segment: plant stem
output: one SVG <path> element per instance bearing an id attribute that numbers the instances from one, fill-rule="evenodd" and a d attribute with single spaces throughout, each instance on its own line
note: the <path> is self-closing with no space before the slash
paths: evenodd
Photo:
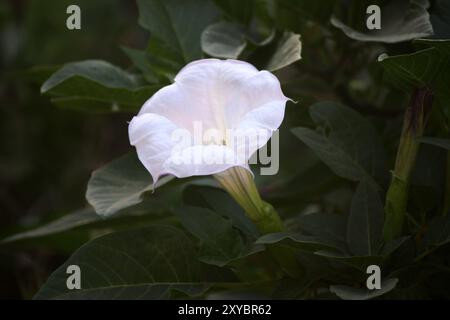
<path id="1" fill-rule="evenodd" d="M 255 184 L 252 176 L 246 169 L 239 167 L 234 167 L 213 176 L 219 183 L 233 198 L 243 208 L 247 215 L 255 224 L 261 234 L 265 234 L 281 232 L 285 230 L 282 222 L 278 214 L 272 205 L 262 200 Z M 285 272 L 292 277 L 299 277 L 304 273 L 297 260 L 295 255 L 291 248 L 286 247 L 279 245 L 273 245 L 268 248 L 270 253 Z"/>
<path id="2" fill-rule="evenodd" d="M 391 241 L 401 234 L 404 222 L 407 206 L 409 190 L 410 176 L 414 166 L 420 143 L 416 139 L 422 137 L 427 115 L 432 103 L 432 92 L 427 88 L 415 89 L 412 93 L 410 101 L 405 113 L 402 131 L 394 169 L 392 172 L 392 180 L 387 192 L 385 206 L 385 222 L 383 230 L 383 237 L 385 241 Z"/>
<path id="3" fill-rule="evenodd" d="M 252 176 L 246 169 L 238 167 L 234 167 L 214 176 L 219 183 L 239 204 L 243 208 L 250 219 L 254 222 L 261 234 L 275 233 L 283 231 L 284 227 L 278 214 L 270 204 L 262 200 L 255 184 Z"/>

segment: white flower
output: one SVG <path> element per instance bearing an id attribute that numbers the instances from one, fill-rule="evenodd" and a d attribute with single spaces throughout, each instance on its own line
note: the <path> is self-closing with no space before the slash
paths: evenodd
<path id="1" fill-rule="evenodd" d="M 269 71 L 259 71 L 250 64 L 242 61 L 231 60 L 205 59 L 191 62 L 181 70 L 175 78 L 174 83 L 161 89 L 145 102 L 138 115 L 133 118 L 129 125 L 129 133 L 130 143 L 136 147 L 139 159 L 150 173 L 155 183 L 161 175 L 170 174 L 180 178 L 189 176 L 218 174 L 232 167 L 248 168 L 248 161 L 252 154 L 267 143 L 273 133 L 280 125 L 284 116 L 285 103 L 288 99 L 282 92 L 278 79 Z M 208 132 L 209 138 L 202 137 L 198 138 L 197 132 L 199 125 L 203 132 Z"/>

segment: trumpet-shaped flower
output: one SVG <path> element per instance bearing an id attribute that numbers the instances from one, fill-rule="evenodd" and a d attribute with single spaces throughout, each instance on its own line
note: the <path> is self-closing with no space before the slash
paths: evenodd
<path id="1" fill-rule="evenodd" d="M 175 77 L 174 83 L 161 89 L 145 102 L 138 115 L 133 118 L 129 125 L 129 133 L 130 143 L 136 147 L 139 159 L 150 173 L 155 183 L 161 175 L 170 174 L 180 178 L 198 175 L 208 175 L 221 173 L 232 167 L 240 167 L 248 169 L 248 161 L 254 152 L 265 145 L 283 120 L 285 105 L 288 99 L 282 92 L 278 79 L 269 71 L 259 71 L 249 63 L 233 60 L 203 59 L 188 64 Z"/>

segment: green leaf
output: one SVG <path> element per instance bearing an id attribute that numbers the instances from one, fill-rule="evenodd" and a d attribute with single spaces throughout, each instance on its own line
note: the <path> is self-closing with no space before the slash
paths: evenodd
<path id="1" fill-rule="evenodd" d="M 297 219 L 301 230 L 311 235 L 317 239 L 322 243 L 327 243 L 343 252 L 347 251 L 346 236 L 347 222 L 344 216 L 337 214 L 316 212 L 311 214 L 301 216 Z"/>
<path id="2" fill-rule="evenodd" d="M 263 46 L 269 43 L 275 37 L 275 30 L 273 24 L 273 17 L 274 5 L 271 1 L 251 0 L 244 1 L 236 0 L 214 0 L 214 3 L 223 11 L 226 21 L 230 21 L 242 27 L 241 31 L 245 33 L 246 38 L 253 44 L 257 46 Z"/>
<path id="3" fill-rule="evenodd" d="M 289 246 L 303 250 L 310 251 L 322 250 L 329 249 L 336 249 L 328 243 L 324 243 L 315 237 L 296 233 L 279 232 L 281 233 L 273 233 L 264 235 L 257 240 L 255 244 L 262 244 L 266 245 L 273 244 L 279 244 Z"/>
<path id="4" fill-rule="evenodd" d="M 384 54 L 378 58 L 379 63 L 384 67 L 386 79 L 399 89 L 409 92 L 414 88 L 427 86 L 431 88 L 435 97 L 446 106 L 450 101 L 450 92 L 447 85 L 450 81 L 450 40 L 441 40 L 421 39 L 413 42 L 420 47 L 426 48 L 410 54 L 391 56 Z"/>
<path id="5" fill-rule="evenodd" d="M 361 41 L 369 41 L 391 43 L 401 42 L 428 36 L 433 34 L 433 28 L 430 22 L 430 17 L 427 10 L 429 6 L 428 0 L 407 0 L 373 1 L 369 2 L 358 0 L 354 0 L 350 2 L 343 2 L 341 10 L 331 18 L 331 23 L 342 31 L 350 38 Z M 366 13 L 367 7 L 372 4 L 379 5 L 381 13 L 381 29 L 368 30 L 366 23 L 368 16 Z"/>
<path id="6" fill-rule="evenodd" d="M 143 86 L 135 75 L 130 74 L 115 66 L 103 61 L 97 60 L 88 60 L 84 61 L 66 64 L 45 81 L 41 88 L 41 92 L 56 97 L 51 100 L 59 106 L 80 110 L 93 112 L 118 111 L 137 111 L 147 99 L 155 93 L 160 87 L 158 86 Z"/>
<path id="7" fill-rule="evenodd" d="M 373 177 L 382 185 L 387 177 L 387 172 L 384 147 L 376 130 L 369 121 L 350 108 L 331 102 L 320 102 L 310 106 L 310 114 L 313 120 L 318 127 L 317 131 L 300 127 L 292 129 L 292 132 L 314 151 L 319 158 L 337 175 L 350 180 L 358 181 L 366 177 Z"/>
<path id="8" fill-rule="evenodd" d="M 378 251 L 380 244 L 384 218 L 384 214 L 383 205 L 379 196 L 377 187 L 365 178 L 359 184 L 353 197 L 348 221 L 347 234 L 347 243 L 350 250 L 354 255 L 375 255 Z"/>
<path id="9" fill-rule="evenodd" d="M 159 75 L 162 79 L 166 79 L 170 82 L 173 82 L 176 75 L 183 67 L 185 64 L 185 62 L 173 52 L 167 44 L 161 40 L 155 37 L 151 37 L 146 49 L 146 52 L 149 60 L 155 73 Z"/>
<path id="10" fill-rule="evenodd" d="M 89 113 L 105 113 L 128 112 L 132 113 L 137 112 L 147 99 L 153 95 L 160 87 L 150 86 L 145 86 L 135 90 L 115 89 L 108 93 L 102 89 L 98 92 L 102 91 L 101 95 L 94 97 L 93 95 L 88 97 L 82 96 L 55 97 L 50 99 L 52 103 L 59 107 L 67 109 Z M 83 84 L 83 86 L 91 86 L 90 88 L 96 91 L 97 89 L 96 85 L 87 84 Z M 82 92 L 83 96 L 86 92 Z"/>
<path id="11" fill-rule="evenodd" d="M 314 282 L 316 280 L 315 277 L 306 277 L 300 280 L 288 278 L 284 278 L 279 281 L 276 286 L 273 294 L 272 299 L 282 299 L 286 300 L 303 299 L 307 299 L 307 291 Z"/>
<path id="12" fill-rule="evenodd" d="M 237 230 L 233 228 L 232 223 L 229 219 L 224 218 L 218 213 L 206 208 L 188 206 L 184 206 L 175 211 L 180 219 L 184 227 L 192 234 L 201 241 L 201 246 L 199 259 L 206 263 L 220 266 L 224 266 L 232 261 L 248 255 L 262 250 L 262 247 L 253 247 L 247 246 Z"/>
<path id="13" fill-rule="evenodd" d="M 314 252 L 314 254 L 328 259 L 334 262 L 338 262 L 350 267 L 354 268 L 360 271 L 365 273 L 367 266 L 374 264 L 379 266 L 383 261 L 383 257 L 379 255 L 375 255 L 367 256 L 368 255 L 357 256 L 349 255 L 334 251 L 328 250 L 321 250 Z"/>
<path id="14" fill-rule="evenodd" d="M 45 93 L 53 89 L 67 80 L 73 77 L 78 76 L 91 80 L 91 81 L 100 83 L 106 87 L 111 88 L 131 88 L 136 86 L 137 84 L 136 80 L 134 76 L 107 62 L 99 60 L 88 60 L 84 61 L 65 64 L 63 67 L 56 72 L 42 85 L 41 92 Z"/>
<path id="15" fill-rule="evenodd" d="M 343 285 L 336 285 L 330 286 L 330 291 L 336 294 L 340 298 L 346 300 L 367 300 L 375 298 L 385 294 L 389 292 L 395 288 L 398 282 L 398 278 L 390 278 L 392 279 L 383 280 L 381 283 L 381 289 L 377 289 L 371 290 L 364 288 L 356 288 Z"/>
<path id="16" fill-rule="evenodd" d="M 90 224 L 97 222 L 101 220 L 99 216 L 95 214 L 95 211 L 90 208 L 87 208 L 64 216 L 56 220 L 37 228 L 27 231 L 15 234 L 2 240 L 1 243 L 12 242 L 32 238 L 41 237 L 62 232 L 75 228 Z"/>
<path id="17" fill-rule="evenodd" d="M 234 59 L 238 58 L 245 48 L 247 43 L 244 34 L 238 25 L 228 22 L 220 22 L 208 26 L 203 32 L 201 38 L 201 43 L 203 51 L 209 55 L 214 57 Z"/>
<path id="18" fill-rule="evenodd" d="M 315 22 L 326 23 L 328 22 L 335 6 L 337 0 L 323 0 L 319 1 L 301 0 L 291 1 L 293 0 L 277 0 L 278 9 L 278 17 L 277 22 L 282 24 L 288 22 L 292 22 L 289 20 L 293 20 L 292 23 L 298 24 L 303 21 L 308 21 L 310 20 Z"/>
<path id="19" fill-rule="evenodd" d="M 230 195 L 221 189 L 212 187 L 191 185 L 185 188 L 185 190 L 183 194 L 184 202 L 189 205 L 208 208 L 231 220 L 232 224 L 246 235 L 248 239 L 255 239 L 259 236 L 259 232 L 256 227 L 256 226 L 247 216 L 242 208 L 232 199 Z"/>
<path id="20" fill-rule="evenodd" d="M 408 89 L 412 87 L 419 87 L 426 86 L 429 82 L 430 84 L 438 71 L 438 66 L 435 62 L 439 61 L 440 57 L 439 52 L 431 47 L 414 53 L 394 56 L 390 57 L 386 55 L 381 55 L 378 60 L 385 69 L 389 80 L 402 89 Z"/>
<path id="21" fill-rule="evenodd" d="M 120 214 L 108 219 L 103 219 L 91 208 L 82 209 L 65 215 L 59 218 L 26 231 L 21 232 L 8 237 L 0 241 L 0 244 L 8 244 L 20 241 L 29 241 L 25 244 L 40 245 L 34 240 L 44 238 L 43 241 L 47 240 L 52 241 L 52 239 L 59 239 L 64 236 L 70 231 L 74 231 L 80 234 L 86 234 L 87 238 L 90 238 L 117 231 L 125 230 L 157 223 L 161 223 L 168 224 L 176 222 L 173 216 L 168 216 L 166 212 L 160 208 L 155 208 L 154 202 L 144 199 L 141 204 L 121 210 Z"/>
<path id="22" fill-rule="evenodd" d="M 143 194 L 154 189 L 150 175 L 142 165 L 137 157 L 135 152 L 131 152 L 93 172 L 87 186 L 86 198 L 100 216 L 108 217 L 117 213 L 121 210 L 143 202 Z M 156 210 L 167 210 L 167 205 L 162 201 L 155 201 L 154 206 Z M 161 186 L 175 178 L 172 176 L 167 176 L 158 181 L 158 186 Z"/>
<path id="23" fill-rule="evenodd" d="M 244 2 L 240 0 L 225 0 L 227 1 L 219 0 L 214 0 L 214 2 L 229 18 L 237 21 L 243 24 L 248 24 L 252 16 L 255 5 L 255 1 L 249 0 Z"/>
<path id="24" fill-rule="evenodd" d="M 403 245 L 406 241 L 410 239 L 409 235 L 404 237 L 401 237 L 393 240 L 389 242 L 383 244 L 383 245 L 380 249 L 380 254 L 385 258 L 389 257 L 392 254 Z"/>
<path id="25" fill-rule="evenodd" d="M 166 47 L 164 43 L 156 38 L 152 37 L 149 42 L 148 47 L 144 50 L 139 50 L 123 47 L 122 48 L 125 53 L 139 70 L 143 73 L 144 78 L 151 83 L 167 84 L 172 82 L 177 72 L 183 67 L 184 63 Z"/>
<path id="26" fill-rule="evenodd" d="M 298 212 L 298 208 L 299 204 L 307 204 L 317 200 L 320 194 L 324 193 L 332 189 L 340 180 L 324 163 L 319 160 L 310 152 L 310 157 L 313 162 L 307 164 L 305 159 L 302 166 L 299 168 L 300 172 L 294 172 L 282 164 L 281 167 L 288 172 L 287 177 L 284 178 L 278 174 L 271 185 L 270 182 L 262 183 L 260 187 L 264 191 L 264 196 L 269 203 L 271 203 L 277 207 L 280 206 L 293 205 L 294 212 Z M 290 156 L 291 154 L 292 146 L 286 145 L 287 152 L 279 154 L 282 159 L 283 155 Z M 295 162 L 295 159 L 290 158 L 286 160 L 292 163 Z M 265 193 L 265 189 L 271 190 Z M 293 135 L 291 139 L 296 139 Z"/>
<path id="27" fill-rule="evenodd" d="M 195 259 L 196 252 L 189 238 L 181 230 L 167 226 L 153 226 L 146 228 L 124 232 L 113 233 L 96 239 L 86 244 L 79 249 L 60 267 L 53 273 L 36 295 L 34 299 L 167 299 L 173 297 L 176 291 L 181 292 L 189 296 L 197 296 L 205 292 L 209 282 L 217 280 L 202 264 Z M 66 285 L 68 275 L 66 271 L 69 265 L 78 265 L 81 270 L 81 290 L 69 290 Z"/>
<path id="28" fill-rule="evenodd" d="M 300 39 L 300 35 L 290 32 L 284 32 L 284 33 L 280 40 L 278 41 L 276 49 L 274 53 L 267 64 L 266 69 L 270 71 L 275 71 L 283 68 L 301 59 L 301 55 L 302 45 Z"/>
<path id="29" fill-rule="evenodd" d="M 121 48 L 128 57 L 133 63 L 142 73 L 144 77 L 148 82 L 153 83 L 157 83 L 159 80 L 157 75 L 154 71 L 151 63 L 149 54 L 145 51 L 126 47 Z"/>
<path id="30" fill-rule="evenodd" d="M 427 144 L 429 144 L 443 148 L 447 150 L 450 150 L 450 139 L 446 139 L 433 137 L 423 137 L 419 139 L 419 142 Z"/>
<path id="31" fill-rule="evenodd" d="M 178 54 L 178 55 L 185 63 L 202 58 L 202 54 L 200 42 L 201 34 L 205 28 L 213 22 L 217 15 L 217 10 L 211 1 L 205 0 L 186 0 L 182 1 L 168 0 L 138 0 L 139 16 L 139 24 L 146 29 L 150 31 L 152 35 L 165 42 L 170 49 Z"/>
<path id="32" fill-rule="evenodd" d="M 170 175 L 165 176 L 158 180 L 156 186 L 152 184 L 152 178 L 148 172 L 138 159 L 135 150 L 94 171 L 88 183 L 86 198 L 98 214 L 104 217 L 109 217 L 113 215 L 124 213 L 124 210 L 131 207 L 133 211 L 140 210 L 145 212 L 160 213 L 172 212 L 181 203 L 183 191 L 185 187 L 191 184 L 209 186 L 216 186 L 215 181 L 208 177 L 185 179 L 175 179 L 175 177 Z"/>

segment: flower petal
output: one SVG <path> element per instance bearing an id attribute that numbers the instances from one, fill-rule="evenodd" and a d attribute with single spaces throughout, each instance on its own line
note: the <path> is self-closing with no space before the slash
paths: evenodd
<path id="1" fill-rule="evenodd" d="M 197 96 L 188 90 L 189 88 L 182 86 L 177 83 L 174 83 L 161 89 L 145 102 L 139 113 L 139 115 L 150 113 L 158 114 L 168 119 L 180 127 L 184 128 L 192 132 L 194 131 L 194 124 L 198 122 L 203 124 L 203 126 L 211 127 L 215 126 L 215 120 L 209 109 L 208 100 L 201 96 Z"/>
<path id="2" fill-rule="evenodd" d="M 226 110 L 227 122 L 234 128 L 241 122 L 243 117 L 249 112 L 272 102 L 282 101 L 284 103 L 289 100 L 283 93 L 278 79 L 271 73 L 267 71 L 261 71 L 247 79 L 236 88 L 236 90 L 230 92 L 230 100 L 226 106 Z M 274 108 L 273 112 L 276 119 L 279 119 L 275 113 L 280 111 Z M 270 113 L 270 108 L 265 108 L 266 112 Z M 281 120 L 278 125 L 281 124 Z M 282 115 L 284 114 L 284 109 Z"/>
<path id="3" fill-rule="evenodd" d="M 174 130 L 179 128 L 172 122 L 166 118 L 159 115 L 146 113 L 133 118 L 129 125 L 129 133 L 130 143 L 136 147 L 138 157 L 143 164 L 153 177 L 154 184 L 162 174 L 164 174 L 162 165 L 170 156 L 174 145 L 172 135 Z"/>
<path id="4" fill-rule="evenodd" d="M 265 145 L 272 136 L 274 131 L 280 127 L 284 117 L 286 100 L 280 100 L 267 103 L 245 114 L 234 131 L 238 137 L 246 136 L 245 140 L 241 138 L 234 141 L 235 146 L 234 149 L 238 156 L 242 158 L 244 157 L 248 160 L 256 151 Z"/>
<path id="5" fill-rule="evenodd" d="M 234 151 L 227 147 L 222 145 L 197 145 L 195 146 L 189 147 L 173 153 L 169 159 L 164 164 L 164 171 L 180 178 L 192 176 L 209 175 L 222 172 L 232 167 L 239 166 L 249 170 L 248 165 L 244 162 L 240 162 Z"/>
<path id="6" fill-rule="evenodd" d="M 205 59 L 192 62 L 183 68 L 175 78 L 175 83 L 164 88 L 159 91 L 145 103 L 139 114 L 156 113 L 193 132 L 195 122 L 202 123 L 204 130 L 213 128 L 222 132 L 236 126 L 242 116 L 249 111 L 271 101 L 287 99 L 283 94 L 278 79 L 268 71 L 259 71 L 250 64 L 242 61 L 232 60 Z"/>
<path id="7" fill-rule="evenodd" d="M 283 119 L 286 101 L 289 100 L 282 92 L 278 79 L 268 71 L 259 71 L 250 64 L 242 61 L 231 60 L 205 59 L 190 63 L 179 72 L 174 83 L 161 89 L 146 102 L 137 116 L 130 123 L 129 132 L 131 144 L 136 146 L 139 158 L 152 175 L 155 181 L 163 174 L 172 174 L 179 177 L 216 174 L 235 166 L 241 166 L 248 170 L 248 161 L 252 154 L 267 143 L 273 133 L 280 125 Z M 185 143 L 180 144 L 173 140 L 176 130 L 183 130 Z M 209 134 L 211 128 L 215 134 Z M 204 134 L 209 131 L 207 139 Z M 200 132 L 196 130 L 200 126 Z M 197 137 L 198 133 L 203 136 Z"/>

